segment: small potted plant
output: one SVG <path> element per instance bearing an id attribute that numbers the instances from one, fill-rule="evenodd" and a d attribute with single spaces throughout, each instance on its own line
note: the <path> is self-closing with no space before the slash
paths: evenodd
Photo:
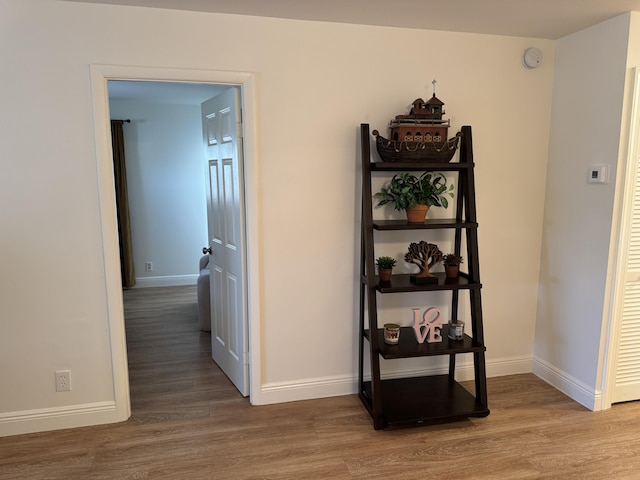
<path id="1" fill-rule="evenodd" d="M 387 256 L 381 256 L 376 259 L 376 265 L 378 269 L 379 277 L 381 282 L 390 282 L 393 268 L 397 263 L 395 259 L 391 257 Z"/>
<path id="2" fill-rule="evenodd" d="M 443 262 L 447 278 L 457 278 L 459 274 L 459 267 L 462 262 L 463 264 L 463 258 L 459 255 L 452 253 L 444 255 Z"/>
<path id="3" fill-rule="evenodd" d="M 430 206 L 441 206 L 448 209 L 448 201 L 447 196 L 453 198 L 453 184 L 447 185 L 447 178 L 441 173 L 425 172 L 418 177 L 410 173 L 405 172 L 394 175 L 374 196 L 380 200 L 377 206 L 382 206 L 388 203 L 392 203 L 397 211 L 406 210 L 408 223 L 423 223 Z"/>

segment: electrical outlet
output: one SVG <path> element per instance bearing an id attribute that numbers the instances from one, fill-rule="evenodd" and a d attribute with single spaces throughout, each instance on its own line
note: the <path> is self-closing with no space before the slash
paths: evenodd
<path id="1" fill-rule="evenodd" d="M 153 263 L 149 261 L 145 262 L 145 271 L 153 271 Z"/>
<path id="2" fill-rule="evenodd" d="M 55 373 L 56 391 L 58 392 L 71 391 L 71 376 L 69 370 L 65 370 L 63 371 L 56 371 Z"/>

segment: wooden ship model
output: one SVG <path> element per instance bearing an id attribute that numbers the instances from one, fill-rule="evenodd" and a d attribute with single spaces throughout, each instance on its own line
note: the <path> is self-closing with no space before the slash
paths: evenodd
<path id="1" fill-rule="evenodd" d="M 382 137 L 376 129 L 372 133 L 376 138 L 376 149 L 384 162 L 450 162 L 459 146 L 460 133 L 449 139 L 448 130 L 451 122 L 442 118 L 444 114 L 444 103 L 435 96 L 435 79 L 433 96 L 426 102 L 421 98 L 414 100 L 410 113 L 406 115 L 397 115 L 390 123 L 389 127 L 390 135 L 389 139 Z"/>

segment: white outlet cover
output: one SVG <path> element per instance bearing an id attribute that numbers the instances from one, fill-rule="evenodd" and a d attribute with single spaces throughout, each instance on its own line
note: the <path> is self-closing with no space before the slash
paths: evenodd
<path id="1" fill-rule="evenodd" d="M 55 372 L 56 386 L 56 392 L 65 392 L 71 390 L 71 374 L 69 370 L 64 370 Z"/>

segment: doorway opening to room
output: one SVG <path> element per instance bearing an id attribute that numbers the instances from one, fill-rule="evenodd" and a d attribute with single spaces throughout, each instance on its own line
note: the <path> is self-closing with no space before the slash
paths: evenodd
<path id="1" fill-rule="evenodd" d="M 108 107 L 110 82 L 152 82 L 157 86 L 168 87 L 172 86 L 191 87 L 205 86 L 242 91 L 242 101 L 238 104 L 245 113 L 244 149 L 241 163 L 245 173 L 241 174 L 246 202 L 242 207 L 246 229 L 243 233 L 246 243 L 245 255 L 257 260 L 256 177 L 253 125 L 253 76 L 245 73 L 213 72 L 114 66 L 92 66 L 92 82 L 94 89 L 94 100 L 100 180 L 100 193 L 107 288 L 107 296 L 116 405 L 119 416 L 126 418 L 131 414 L 130 392 L 162 390 L 160 383 L 142 383 L 139 387 L 129 383 L 129 373 L 127 347 L 133 356 L 133 349 L 143 341 L 155 336 L 159 339 L 177 338 L 177 345 L 186 346 L 197 357 L 203 353 L 203 344 L 196 345 L 190 340 L 158 321 L 154 322 L 152 318 L 158 319 L 160 312 L 154 312 L 152 307 L 141 307 L 141 302 L 159 303 L 151 297 L 157 294 L 167 304 L 159 310 L 165 313 L 172 311 L 177 314 L 189 304 L 193 322 L 195 290 L 188 292 L 190 285 L 183 285 L 170 294 L 162 291 L 166 287 L 150 288 L 134 288 L 123 292 L 120 282 L 120 270 L 117 222 L 115 216 L 114 186 L 110 136 L 102 133 L 107 131 L 110 119 L 123 116 L 117 112 L 111 115 Z M 259 334 L 255 325 L 259 304 L 257 281 L 258 261 L 252 264 L 245 262 L 242 267 L 246 277 L 243 294 L 246 302 L 246 345 L 250 336 Z M 202 378 L 195 380 L 187 374 L 189 362 L 174 364 L 174 386 L 181 394 L 200 383 L 209 381 Z M 254 357 L 259 358 L 259 342 L 252 344 L 252 350 L 244 353 L 247 363 L 247 391 L 251 380 L 259 379 L 259 365 L 251 361 Z M 207 163 L 202 153 L 202 138 L 213 140 L 214 136 L 203 135 L 203 125 L 199 125 L 197 134 L 200 139 L 200 155 L 202 159 L 202 178 L 205 177 Z M 137 316 L 138 332 L 125 332 L 125 305 L 127 316 Z M 146 257 L 134 261 L 143 263 L 145 271 L 155 272 L 158 265 Z M 140 177 L 143 182 L 152 180 L 159 173 L 153 170 Z M 257 399 L 258 389 L 249 389 L 251 403 L 259 403 Z M 162 373 L 152 370 L 141 376 L 164 378 Z M 203 247 L 212 247 L 201 242 L 195 247 L 201 251 L 194 257 L 196 266 Z M 145 274 L 146 287 L 160 280 Z M 166 201 L 163 207 L 168 211 L 176 206 Z M 165 345 L 166 352 L 162 352 L 163 348 L 154 348 L 161 353 L 170 353 L 171 348 Z M 160 355 L 155 361 L 161 363 L 167 360 Z M 219 166 L 224 170 L 226 164 L 222 161 Z M 205 188 L 202 182 L 194 188 Z M 152 269 L 146 270 L 148 263 L 152 263 Z M 144 147 L 137 142 L 135 149 Z M 211 235 L 204 235 L 204 239 L 211 239 Z M 178 395 L 175 391 L 169 397 Z M 180 228 L 174 224 L 170 228 Z"/>
<path id="2" fill-rule="evenodd" d="M 208 232 L 226 225 L 217 218 L 237 217 L 227 222 L 231 226 L 244 226 L 243 204 L 228 209 L 226 204 L 238 196 L 214 195 L 225 190 L 243 192 L 243 184 L 211 187 L 203 154 L 203 131 L 206 152 L 236 135 L 236 131 L 223 133 L 213 128 L 225 114 L 239 118 L 239 102 L 211 114 L 202 110 L 235 90 L 240 101 L 239 88 L 227 85 L 112 80 L 108 83 L 120 245 L 127 351 L 133 414 L 141 415 L 149 405 L 165 399 L 189 409 L 190 400 L 197 397 L 206 400 L 212 386 L 216 386 L 216 398 L 227 400 L 237 395 L 224 374 L 231 378 L 243 395 L 248 393 L 248 376 L 232 360 L 245 357 L 243 344 L 233 347 L 233 355 L 225 355 L 224 346 L 243 336 L 246 315 L 231 319 L 229 312 L 245 311 L 244 272 L 234 271 L 227 275 L 222 261 L 224 238 L 234 243 L 233 253 L 244 256 L 238 262 L 238 269 L 244 268 L 246 253 L 242 239 L 244 228 L 238 228 L 236 232 Z M 222 276 L 237 278 L 237 304 L 230 308 L 220 305 L 231 296 L 226 292 L 217 292 L 228 284 L 220 280 Z M 241 152 L 227 154 L 226 167 L 238 166 L 242 163 Z M 214 268 L 220 275 L 210 276 L 210 257 Z M 239 326 L 240 334 L 227 334 L 235 329 Z M 214 254 L 210 246 L 217 241 Z M 209 253 L 203 255 L 203 244 Z M 211 365 L 212 351 L 215 365 Z"/>

